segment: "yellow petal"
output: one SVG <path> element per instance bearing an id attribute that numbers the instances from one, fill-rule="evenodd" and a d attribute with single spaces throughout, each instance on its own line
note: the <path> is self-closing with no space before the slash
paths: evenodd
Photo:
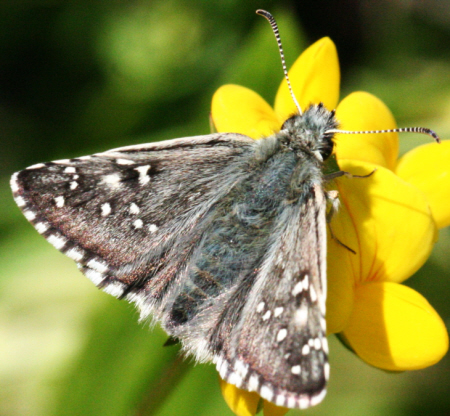
<path id="1" fill-rule="evenodd" d="M 226 382 L 220 378 L 220 385 L 223 396 L 227 404 L 234 413 L 239 416 L 255 416 L 258 406 L 258 404 L 261 398 L 258 394 L 254 392 L 250 392 L 240 389 L 233 385 Z"/>
<path id="2" fill-rule="evenodd" d="M 336 111 L 336 117 L 340 123 L 339 128 L 343 130 L 357 131 L 374 130 L 383 130 L 397 128 L 393 115 L 384 103 L 374 96 L 365 92 L 354 92 L 340 102 Z M 343 159 L 353 159 L 373 163 L 394 170 L 398 156 L 398 133 L 381 133 L 377 134 L 371 134 L 351 135 L 337 134 L 335 137 L 336 147 L 335 151 L 338 160 Z"/>
<path id="3" fill-rule="evenodd" d="M 432 143 L 417 147 L 403 156 L 398 163 L 396 173 L 405 180 L 420 189 L 426 196 L 431 208 L 431 210 L 439 228 L 442 228 L 450 225 L 450 141 L 445 141 L 440 144 Z"/>
<path id="4" fill-rule="evenodd" d="M 259 95 L 251 90 L 241 86 L 228 84 L 221 87 L 217 90 L 213 96 L 211 113 L 217 132 L 223 132 L 240 133 L 255 139 L 271 135 L 280 129 L 281 124 L 270 105 Z"/>
<path id="5" fill-rule="evenodd" d="M 343 160 L 338 163 L 343 170 L 358 176 L 368 174 L 377 169 L 369 178 L 351 178 L 343 177 L 336 180 L 341 200 L 341 211 L 346 210 L 349 214 L 335 219 L 344 222 L 338 226 L 332 221 L 332 226 L 338 239 L 358 253 L 348 257 L 352 265 L 351 269 L 355 283 L 363 283 L 367 281 L 382 281 L 401 282 L 409 277 L 422 266 L 428 257 L 437 238 L 437 229 L 425 196 L 415 187 L 404 181 L 388 169 L 362 162 Z"/>
<path id="6" fill-rule="evenodd" d="M 276 405 L 272 403 L 265 400 L 264 401 L 263 412 L 264 416 L 284 416 L 290 409 L 288 408 L 276 406 Z"/>
<path id="7" fill-rule="evenodd" d="M 448 349 L 448 336 L 446 328 L 441 318 L 424 297 L 412 289 L 395 283 L 372 283 L 360 286 L 356 289 L 354 309 L 348 326 L 343 334 L 355 352 L 367 363 L 386 370 L 399 371 L 419 369 L 427 367 L 436 363 L 444 356 Z"/>
<path id="8" fill-rule="evenodd" d="M 289 75 L 292 87 L 297 100 L 303 111 L 312 103 L 317 104 L 321 102 L 330 110 L 335 109 L 339 99 L 340 77 L 340 73 L 338 57 L 335 45 L 327 36 L 316 42 L 303 52 L 289 71 Z M 275 101 L 275 111 L 281 120 L 285 120 L 291 115 L 298 112 L 296 108 L 288 89 L 286 80 L 283 80 L 279 88 Z"/>

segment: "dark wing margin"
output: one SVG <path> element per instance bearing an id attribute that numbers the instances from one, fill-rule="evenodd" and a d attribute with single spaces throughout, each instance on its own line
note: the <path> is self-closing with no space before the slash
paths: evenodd
<path id="1" fill-rule="evenodd" d="M 215 202 L 226 194 L 243 175 L 242 169 L 255 142 L 247 136 L 235 134 L 211 134 L 115 149 L 95 155 L 36 164 L 11 176 L 11 186 L 15 201 L 30 222 L 50 243 L 77 263 L 83 273 L 106 292 L 118 297 L 125 297 L 134 302 L 141 308 L 141 316 L 145 317 L 163 296 L 169 279 L 188 257 L 192 231 Z M 153 276 L 157 276 L 150 299 L 148 290 L 143 295 L 141 289 Z"/>
<path id="2" fill-rule="evenodd" d="M 218 325 L 213 334 L 211 344 L 216 347 L 215 362 L 221 377 L 228 382 L 248 391 L 255 391 L 265 399 L 279 406 L 294 408 L 307 408 L 320 402 L 325 395 L 329 371 L 325 315 L 326 285 L 326 203 L 323 191 L 319 186 L 313 186 L 310 192 L 295 203 L 285 208 L 280 217 L 272 243 L 253 283 L 249 285 L 244 282 L 227 304 L 222 321 L 228 325 Z"/>

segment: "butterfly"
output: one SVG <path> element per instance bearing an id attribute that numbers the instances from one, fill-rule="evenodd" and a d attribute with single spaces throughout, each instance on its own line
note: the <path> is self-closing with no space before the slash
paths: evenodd
<path id="1" fill-rule="evenodd" d="M 306 408 L 320 402 L 325 394 L 329 371 L 325 313 L 326 293 L 326 251 L 327 206 L 334 203 L 335 197 L 325 191 L 325 182 L 347 173 L 340 171 L 325 175 L 324 168 L 333 151 L 335 133 L 339 131 L 336 115 L 321 104 L 311 106 L 303 113 L 296 102 L 299 111 L 286 120 L 277 134 L 257 140 L 235 133 L 218 133 L 120 148 L 89 156 L 37 164 L 13 175 L 11 181 L 14 198 L 24 215 L 52 245 L 76 262 L 81 271 L 98 287 L 110 294 L 137 304 L 142 320 L 150 317 L 159 322 L 171 337 L 180 340 L 184 350 L 201 362 L 214 362 L 222 379 L 243 389 L 256 392 L 263 398 L 278 405 L 293 408 Z M 276 25 L 268 12 L 258 11 L 272 23 L 279 44 L 284 70 L 285 65 Z M 396 129 L 429 133 L 428 129 Z"/>
<path id="2" fill-rule="evenodd" d="M 171 336 L 181 340 L 184 348 L 198 360 L 215 362 L 222 378 L 242 388 L 257 392 L 266 399 L 286 406 L 299 407 L 301 401 L 315 402 L 324 388 L 328 372 L 325 315 L 326 240 L 325 195 L 320 182 L 322 161 L 332 152 L 332 140 L 322 132 L 335 126 L 334 118 L 324 107 L 314 106 L 301 117 L 296 116 L 286 122 L 279 134 L 257 141 L 239 134 L 214 134 L 121 148 L 90 156 L 35 165 L 13 175 L 11 183 L 15 200 L 25 216 L 50 243 L 76 262 L 83 273 L 106 292 L 137 304 L 143 320 L 151 314 Z M 301 149 L 307 131 L 298 125 L 315 121 L 323 122 L 316 134 L 323 138 L 306 152 Z"/>

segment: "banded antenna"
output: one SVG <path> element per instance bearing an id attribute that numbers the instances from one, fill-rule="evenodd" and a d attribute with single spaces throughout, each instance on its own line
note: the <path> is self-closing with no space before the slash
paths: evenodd
<path id="1" fill-rule="evenodd" d="M 407 132 L 425 134 L 430 136 L 434 138 L 437 143 L 441 143 L 439 136 L 432 130 L 427 128 L 421 127 L 407 127 L 405 128 L 400 128 L 384 130 L 379 130 L 357 131 L 352 131 L 336 129 L 331 129 L 326 131 L 325 134 L 329 133 L 336 134 L 334 133 L 345 134 L 368 134 L 391 133 L 398 133 Z"/>
<path id="2" fill-rule="evenodd" d="M 298 111 L 301 116 L 302 114 L 302 110 L 293 92 L 287 70 L 285 60 L 284 54 L 278 27 L 276 22 L 273 16 L 268 12 L 259 8 L 255 13 L 262 16 L 267 19 L 271 26 L 277 42 L 282 64 L 283 69 L 285 77 L 291 96 Z"/>

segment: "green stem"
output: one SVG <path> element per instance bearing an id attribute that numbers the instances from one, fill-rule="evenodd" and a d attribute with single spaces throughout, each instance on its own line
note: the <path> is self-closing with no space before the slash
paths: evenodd
<path id="1" fill-rule="evenodd" d="M 161 378 L 156 379 L 152 378 L 149 382 L 142 397 L 141 401 L 137 406 L 134 416 L 152 416 L 156 414 L 167 398 L 181 381 L 191 367 L 191 366 L 177 350 L 173 357 L 162 370 Z"/>

